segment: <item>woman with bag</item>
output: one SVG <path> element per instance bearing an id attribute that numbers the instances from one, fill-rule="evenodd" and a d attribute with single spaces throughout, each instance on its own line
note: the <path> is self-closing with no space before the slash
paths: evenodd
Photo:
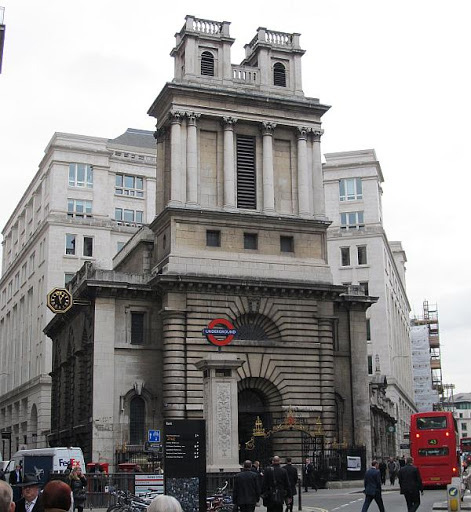
<path id="1" fill-rule="evenodd" d="M 73 497 L 73 510 L 77 509 L 79 512 L 83 512 L 84 506 L 86 499 L 87 480 L 83 474 L 80 467 L 74 467 L 69 476 L 69 484 L 72 491 Z"/>

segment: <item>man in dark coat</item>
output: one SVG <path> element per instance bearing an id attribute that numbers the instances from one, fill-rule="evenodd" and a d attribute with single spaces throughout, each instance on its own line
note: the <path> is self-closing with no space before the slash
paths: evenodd
<path id="1" fill-rule="evenodd" d="M 292 465 L 292 461 L 291 457 L 286 457 L 286 464 L 284 467 L 288 475 L 289 482 L 291 487 L 291 491 L 293 498 L 297 493 L 297 488 L 296 488 L 298 480 L 298 471 L 296 467 Z M 291 502 L 287 504 L 286 512 L 293 512 L 293 504 L 294 500 L 291 500 Z"/>
<path id="2" fill-rule="evenodd" d="M 386 477 L 387 465 L 383 458 L 379 464 L 379 469 L 381 477 L 381 481 L 382 485 L 385 485 L 386 481 Z"/>
<path id="3" fill-rule="evenodd" d="M 11 471 L 9 477 L 9 482 L 12 487 L 13 491 L 13 498 L 16 503 L 21 497 L 21 489 L 17 485 L 23 481 L 22 470 L 21 466 L 18 463 L 15 467 L 14 471 Z"/>
<path id="4" fill-rule="evenodd" d="M 22 498 L 16 502 L 16 512 L 44 512 L 41 497 L 39 493 L 41 484 L 34 474 L 26 474 L 24 477 L 22 482 L 15 485 L 21 488 L 22 492 Z"/>
<path id="5" fill-rule="evenodd" d="M 313 484 L 314 471 L 314 467 L 309 458 L 306 458 L 304 467 L 303 472 L 303 483 L 305 492 L 308 492 L 308 486 Z"/>
<path id="6" fill-rule="evenodd" d="M 254 512 L 256 503 L 259 501 L 261 491 L 260 482 L 260 478 L 258 474 L 252 470 L 252 463 L 250 460 L 246 460 L 243 465 L 243 468 L 241 472 L 235 476 L 233 491 L 233 502 L 241 512 Z"/>
<path id="7" fill-rule="evenodd" d="M 267 512 L 282 512 L 284 503 L 289 504 L 292 500 L 292 493 L 287 471 L 280 466 L 280 458 L 277 456 L 273 456 L 272 465 L 265 469 L 262 484 L 262 495 L 264 498 L 264 504 L 267 508 Z"/>
<path id="8" fill-rule="evenodd" d="M 400 492 L 404 495 L 406 501 L 408 512 L 415 512 L 420 505 L 420 493 L 423 493 L 423 486 L 421 476 L 418 468 L 414 466 L 412 457 L 407 457 L 405 466 L 400 469 L 398 476 L 400 488 Z"/>
<path id="9" fill-rule="evenodd" d="M 380 512 L 385 512 L 384 506 L 381 493 L 381 479 L 380 472 L 378 468 L 378 462 L 374 459 L 370 468 L 366 471 L 364 479 L 364 486 L 365 500 L 362 508 L 362 512 L 366 512 L 368 510 L 369 506 L 374 499 L 378 506 Z"/>

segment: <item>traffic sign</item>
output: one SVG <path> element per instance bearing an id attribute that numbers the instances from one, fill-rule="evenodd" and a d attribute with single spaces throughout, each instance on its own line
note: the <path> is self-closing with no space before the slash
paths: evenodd
<path id="1" fill-rule="evenodd" d="M 160 443 L 160 430 L 148 430 L 148 441 L 151 443 Z"/>
<path id="2" fill-rule="evenodd" d="M 396 427 L 394 425 L 390 425 L 387 427 L 387 431 L 390 433 L 392 433 L 396 432 Z"/>

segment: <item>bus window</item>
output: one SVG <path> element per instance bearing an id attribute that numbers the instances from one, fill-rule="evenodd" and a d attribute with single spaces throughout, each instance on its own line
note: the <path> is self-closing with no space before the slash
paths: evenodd
<path id="1" fill-rule="evenodd" d="M 434 417 L 417 417 L 417 430 L 443 429 L 447 429 L 447 420 L 446 416 L 438 416 Z"/>

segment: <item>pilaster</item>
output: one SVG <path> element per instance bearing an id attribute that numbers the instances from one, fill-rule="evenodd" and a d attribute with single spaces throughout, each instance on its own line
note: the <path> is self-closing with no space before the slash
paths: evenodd
<path id="1" fill-rule="evenodd" d="M 181 205 L 183 202 L 181 180 L 182 165 L 181 150 L 181 126 L 184 113 L 182 112 L 175 111 L 170 113 L 171 127 L 171 144 L 170 142 L 171 150 L 171 183 L 170 206 L 176 206 Z"/>
<path id="2" fill-rule="evenodd" d="M 313 208 L 314 216 L 319 217 L 325 217 L 325 200 L 324 185 L 322 164 L 321 157 L 320 139 L 323 134 L 323 130 L 312 130 L 312 137 L 313 144 L 312 149 L 312 171 L 313 193 Z"/>
<path id="3" fill-rule="evenodd" d="M 198 176 L 197 153 L 197 119 L 202 115 L 194 112 L 186 112 L 187 120 L 187 192 L 186 197 L 189 204 L 194 205 L 198 205 Z"/>
<path id="4" fill-rule="evenodd" d="M 274 176 L 273 153 L 273 135 L 276 124 L 271 122 L 263 122 L 262 125 L 263 153 L 263 209 L 265 213 L 272 213 L 275 211 L 274 190 Z"/>
<path id="5" fill-rule="evenodd" d="M 307 144 L 307 139 L 308 129 L 304 127 L 298 127 L 297 130 L 298 145 L 297 143 L 298 151 L 298 198 L 299 216 L 308 216 L 310 212 L 309 202 L 308 173 Z"/>
<path id="6" fill-rule="evenodd" d="M 224 178 L 224 208 L 229 209 L 236 209 L 235 179 L 235 162 L 234 139 L 234 126 L 238 119 L 231 117 L 223 117 L 224 141 L 224 154 L 223 158 Z"/>

